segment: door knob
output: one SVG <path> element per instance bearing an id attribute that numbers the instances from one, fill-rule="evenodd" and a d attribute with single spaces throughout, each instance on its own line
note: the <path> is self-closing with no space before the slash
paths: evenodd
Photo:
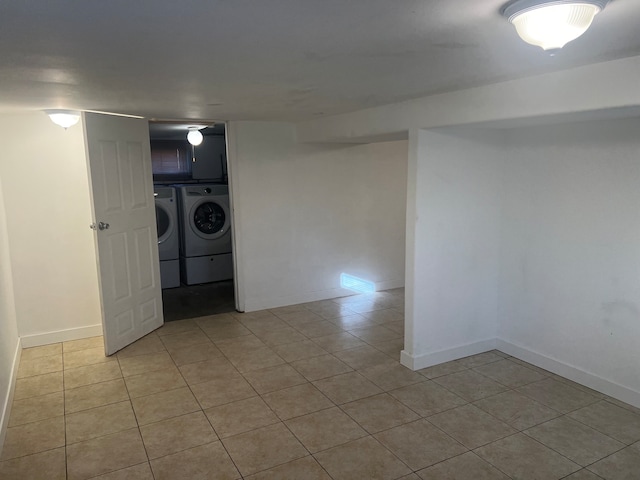
<path id="1" fill-rule="evenodd" d="M 90 228 L 93 230 L 105 230 L 109 228 L 111 226 L 107 223 L 103 222 L 99 222 L 98 224 L 94 223 L 90 225 Z"/>

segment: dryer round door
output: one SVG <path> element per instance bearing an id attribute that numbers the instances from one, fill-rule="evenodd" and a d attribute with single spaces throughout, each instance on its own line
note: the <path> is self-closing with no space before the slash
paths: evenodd
<path id="1" fill-rule="evenodd" d="M 204 199 L 194 204 L 191 210 L 190 225 L 193 232 L 200 238 L 210 240 L 218 239 L 227 233 L 229 229 L 229 222 L 230 218 L 227 206 L 223 203 L 210 199 Z"/>
<path id="2" fill-rule="evenodd" d="M 158 244 L 161 244 L 167 240 L 171 235 L 174 229 L 174 220 L 171 214 L 163 205 L 156 203 L 156 222 L 157 228 Z"/>

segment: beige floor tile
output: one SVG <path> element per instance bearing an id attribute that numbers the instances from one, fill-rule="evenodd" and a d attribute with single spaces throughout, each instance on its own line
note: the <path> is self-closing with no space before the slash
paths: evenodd
<path id="1" fill-rule="evenodd" d="M 157 352 L 148 354 L 122 358 L 119 359 L 120 368 L 121 368 L 123 376 L 132 376 L 173 367 L 175 365 L 171 357 L 168 352 Z"/>
<path id="2" fill-rule="evenodd" d="M 624 443 L 629 444 L 640 440 L 640 416 L 630 411 L 617 406 L 605 401 L 601 401 L 568 414 L 570 417 Z"/>
<path id="3" fill-rule="evenodd" d="M 212 342 L 194 345 L 189 347 L 173 350 L 170 355 L 177 366 L 206 361 L 217 357 L 221 357 L 223 354 Z"/>
<path id="4" fill-rule="evenodd" d="M 474 403 L 475 406 L 496 417 L 518 430 L 526 429 L 552 419 L 559 416 L 560 413 L 530 398 L 515 391 L 508 391 L 497 395 L 485 398 Z"/>
<path id="5" fill-rule="evenodd" d="M 200 406 L 187 386 L 179 389 L 162 392 L 143 397 L 132 399 L 133 406 L 139 425 L 145 425 L 200 410 Z"/>
<path id="6" fill-rule="evenodd" d="M 68 445 L 119 432 L 137 427 L 136 419 L 130 401 L 122 402 L 99 407 L 67 415 L 66 418 L 66 441 Z"/>
<path id="7" fill-rule="evenodd" d="M 308 311 L 303 311 L 280 314 L 277 316 L 288 324 L 294 327 L 303 325 L 309 323 L 314 323 L 323 321 L 324 319 L 315 313 Z"/>
<path id="8" fill-rule="evenodd" d="M 310 381 L 317 380 L 352 371 L 351 367 L 341 361 L 333 355 L 325 355 L 316 357 L 299 360 L 291 363 L 292 366 L 306 378 Z"/>
<path id="9" fill-rule="evenodd" d="M 211 341 L 204 331 L 198 328 L 197 330 L 174 334 L 170 335 L 160 336 L 160 339 L 169 353 L 177 350 L 195 345 L 211 343 Z"/>
<path id="10" fill-rule="evenodd" d="M 460 372 L 436 378 L 433 381 L 468 401 L 474 401 L 506 391 L 506 387 L 480 374 L 470 370 L 466 370 Z"/>
<path id="11" fill-rule="evenodd" d="M 611 397 L 608 397 L 604 399 L 608 402 L 635 413 L 640 415 L 640 408 L 631 405 Z"/>
<path id="12" fill-rule="evenodd" d="M 209 338 L 211 340 L 215 343 L 222 340 L 240 337 L 243 336 L 250 335 L 251 331 L 238 322 L 232 324 L 218 325 L 214 326 L 208 325 L 200 325 L 202 329 Z"/>
<path id="13" fill-rule="evenodd" d="M 285 422 L 286 424 L 296 437 L 312 454 L 369 435 L 360 426 L 338 408 L 333 407 L 289 420 Z"/>
<path id="14" fill-rule="evenodd" d="M 96 347 L 87 349 L 68 352 L 63 353 L 63 363 L 65 369 L 108 362 L 117 361 L 116 356 L 107 357 L 105 354 L 104 347 Z"/>
<path id="15" fill-rule="evenodd" d="M 549 407 L 562 413 L 567 413 L 596 402 L 599 398 L 571 387 L 555 380 L 550 377 L 544 380 L 526 385 L 517 389 L 517 391 Z"/>
<path id="16" fill-rule="evenodd" d="M 88 349 L 100 347 L 104 348 L 104 341 L 102 336 L 96 336 L 87 338 L 69 341 L 63 342 L 63 352 L 66 353 Z"/>
<path id="17" fill-rule="evenodd" d="M 392 321 L 404 321 L 404 315 L 397 310 L 393 309 L 383 309 L 385 310 L 380 310 L 362 313 L 362 316 L 367 319 L 381 323 L 384 323 Z"/>
<path id="18" fill-rule="evenodd" d="M 264 348 L 267 346 L 256 336 L 249 332 L 249 334 L 237 337 L 220 340 L 215 342 L 216 346 L 228 357 L 245 355 L 244 354 L 248 351 Z"/>
<path id="19" fill-rule="evenodd" d="M 65 452 L 65 448 L 58 448 L 44 452 L 0 462 L 0 478 L 4 480 L 66 480 L 66 473 Z"/>
<path id="20" fill-rule="evenodd" d="M 468 368 L 473 368 L 490 363 L 502 360 L 504 357 L 498 354 L 494 351 L 490 351 L 479 354 L 470 356 L 457 360 L 460 364 Z"/>
<path id="21" fill-rule="evenodd" d="M 181 373 L 188 384 L 192 386 L 198 384 L 228 376 L 237 374 L 236 368 L 224 357 L 215 357 L 205 361 L 187 364 L 179 367 Z"/>
<path id="22" fill-rule="evenodd" d="M 321 301 L 317 302 L 312 302 L 305 305 L 307 309 L 326 319 L 334 319 L 342 316 L 357 315 L 355 312 L 344 305 L 340 305 L 330 301 Z"/>
<path id="23" fill-rule="evenodd" d="M 148 354 L 166 351 L 163 343 L 161 342 L 159 337 L 155 333 L 151 333 L 132 344 L 119 351 L 116 355 L 119 359 Z"/>
<path id="24" fill-rule="evenodd" d="M 417 420 L 420 418 L 417 414 L 399 402 L 389 395 L 385 393 L 355 401 L 341 406 L 344 411 L 370 433 L 376 433 L 397 426 Z"/>
<path id="25" fill-rule="evenodd" d="M 272 349 L 282 358 L 288 362 L 324 355 L 327 353 L 326 351 L 314 343 L 310 340 L 283 345 L 275 346 Z"/>
<path id="26" fill-rule="evenodd" d="M 153 459 L 217 441 L 218 438 L 203 412 L 199 411 L 193 413 L 165 420 L 140 427 L 143 440 L 149 459 Z"/>
<path id="27" fill-rule="evenodd" d="M 586 466 L 603 458 L 625 447 L 625 445 L 587 426 L 573 420 L 565 416 L 547 422 L 525 431 L 524 433 L 582 466 Z"/>
<path id="28" fill-rule="evenodd" d="M 397 363 L 393 364 L 383 364 L 361 369 L 360 373 L 382 389 L 386 391 L 392 390 L 413 384 L 419 383 L 424 381 L 424 377 L 418 373 L 413 371 L 402 365 Z"/>
<path id="29" fill-rule="evenodd" d="M 154 480 L 152 472 L 149 463 L 144 463 L 106 474 L 97 476 L 92 480 Z"/>
<path id="30" fill-rule="evenodd" d="M 333 323 L 326 320 L 319 320 L 321 321 L 310 323 L 306 323 L 295 327 L 298 332 L 307 337 L 311 339 L 328 335 L 335 334 L 342 332 L 342 328 Z"/>
<path id="31" fill-rule="evenodd" d="M 348 311 L 351 313 L 346 313 L 338 316 L 327 318 L 331 323 L 333 323 L 341 328 L 346 331 L 361 328 L 365 328 L 378 325 L 378 322 L 366 318 L 360 314 L 353 311 Z"/>
<path id="32" fill-rule="evenodd" d="M 256 396 L 257 394 L 248 382 L 237 372 L 218 377 L 211 381 L 195 384 L 190 387 L 196 397 L 202 408 L 205 409 Z"/>
<path id="33" fill-rule="evenodd" d="M 244 374 L 245 378 L 259 394 L 267 393 L 273 391 L 279 390 L 308 382 L 307 380 L 290 365 L 284 364 L 257 370 L 251 371 Z"/>
<path id="34" fill-rule="evenodd" d="M 400 359 L 401 353 L 404 348 L 404 337 L 399 337 L 399 338 L 373 344 L 377 349 L 390 356 L 395 360 L 399 361 Z"/>
<path id="35" fill-rule="evenodd" d="M 586 386 L 573 381 L 555 374 L 547 372 L 548 376 L 552 378 L 573 388 L 592 395 L 600 399 L 606 399 L 607 395 L 603 393 L 590 388 Z"/>
<path id="36" fill-rule="evenodd" d="M 220 438 L 224 438 L 280 422 L 279 418 L 275 414 L 260 397 L 254 397 L 243 400 L 236 401 L 223 405 L 205 410 L 205 413 Z"/>
<path id="37" fill-rule="evenodd" d="M 292 387 L 263 395 L 263 399 L 274 411 L 280 419 L 285 420 L 317 411 L 333 406 L 333 403 L 314 386 L 309 383 Z"/>
<path id="38" fill-rule="evenodd" d="M 65 412 L 68 414 L 101 406 L 128 400 L 129 396 L 123 378 L 104 382 L 85 386 L 67 390 L 65 393 Z"/>
<path id="39" fill-rule="evenodd" d="M 268 310 L 275 315 L 299 312 L 304 312 L 308 310 L 304 304 L 294 304 L 296 305 L 291 305 L 273 308 Z"/>
<path id="40" fill-rule="evenodd" d="M 46 374 L 23 378 L 16 380 L 16 384 L 14 396 L 14 400 L 20 400 L 35 396 L 43 395 L 56 392 L 63 391 L 63 371 L 59 371 Z"/>
<path id="41" fill-rule="evenodd" d="M 134 428 L 129 430 L 101 437 L 67 446 L 67 470 L 68 480 L 81 480 L 119 470 L 146 462 L 147 457 L 138 428 Z"/>
<path id="42" fill-rule="evenodd" d="M 535 480 L 539 479 L 556 480 L 564 477 L 580 469 L 578 465 L 523 434 L 519 433 L 497 441 L 477 449 L 475 453 L 509 476 L 523 480 Z"/>
<path id="43" fill-rule="evenodd" d="M 603 480 L 603 478 L 591 472 L 587 469 L 582 469 L 564 478 L 563 480 Z"/>
<path id="44" fill-rule="evenodd" d="M 186 386 L 186 383 L 178 369 L 174 366 L 161 370 L 154 371 L 132 376 L 125 377 L 127 389 L 131 398 L 139 397 Z"/>
<path id="45" fill-rule="evenodd" d="M 258 310 L 260 311 L 246 312 L 230 312 L 230 315 L 242 322 L 242 321 L 253 320 L 257 319 L 272 318 L 276 316 L 268 310 Z"/>
<path id="46" fill-rule="evenodd" d="M 461 443 L 470 449 L 478 447 L 513 434 L 517 431 L 501 421 L 472 405 L 466 405 L 429 417 L 429 421 Z"/>
<path id="47" fill-rule="evenodd" d="M 242 478 L 220 442 L 215 442 L 209 444 L 196 447 L 151 461 L 152 468 L 155 480 L 173 480 L 178 479 L 201 480 L 217 479 L 222 480 L 233 480 Z"/>
<path id="48" fill-rule="evenodd" d="M 12 427 L 50 418 L 64 415 L 64 396 L 62 391 L 48 394 L 14 401 L 11 410 L 8 427 Z"/>
<path id="49" fill-rule="evenodd" d="M 368 345 L 363 341 L 347 332 L 341 331 L 341 332 L 313 338 L 313 342 L 317 344 L 325 350 L 332 353 L 352 348 L 362 347 Z"/>
<path id="50" fill-rule="evenodd" d="M 38 358 L 62 354 L 62 343 L 55 343 L 53 344 L 34 347 L 26 348 L 21 351 L 20 361 L 31 360 Z"/>
<path id="51" fill-rule="evenodd" d="M 450 361 L 422 369 L 417 372 L 421 374 L 430 379 L 437 378 L 446 375 L 459 372 L 468 369 L 457 361 Z"/>
<path id="52" fill-rule="evenodd" d="M 508 359 L 498 361 L 476 367 L 473 370 L 511 388 L 524 385 L 545 379 L 546 377 L 530 369 L 516 363 Z"/>
<path id="53" fill-rule="evenodd" d="M 431 381 L 423 381 L 423 382 L 393 390 L 388 393 L 396 399 L 423 417 L 426 417 L 466 404 L 465 400 Z"/>
<path id="54" fill-rule="evenodd" d="M 60 353 L 55 355 L 39 357 L 25 360 L 21 360 L 16 378 L 18 379 L 55 372 L 63 370 L 62 356 Z"/>
<path id="55" fill-rule="evenodd" d="M 340 404 L 351 402 L 363 398 L 379 394 L 382 390 L 357 372 L 350 372 L 343 374 L 334 376 L 313 382 L 315 386 L 335 403 Z"/>
<path id="56" fill-rule="evenodd" d="M 269 347 L 265 347 L 257 349 L 245 351 L 242 355 L 229 355 L 228 357 L 232 364 L 242 373 L 285 363 L 285 361 L 280 357 Z"/>
<path id="57" fill-rule="evenodd" d="M 375 348 L 368 345 L 368 346 L 349 349 L 342 351 L 335 352 L 334 355 L 342 361 L 354 369 L 359 370 L 372 367 L 380 364 L 395 365 L 397 362 Z"/>
<path id="58" fill-rule="evenodd" d="M 166 335 L 175 334 L 185 333 L 190 332 L 201 332 L 200 328 L 194 319 L 185 319 L 187 320 L 182 320 L 166 322 L 165 321 L 164 325 L 155 331 L 156 334 L 161 337 Z"/>
<path id="59" fill-rule="evenodd" d="M 349 330 L 349 332 L 364 341 L 368 343 L 374 343 L 397 338 L 398 334 L 395 332 L 386 328 L 385 326 L 378 325 L 366 327 Z"/>
<path id="60" fill-rule="evenodd" d="M 64 383 L 65 389 L 70 389 L 93 384 L 117 379 L 123 377 L 118 362 L 108 362 L 108 363 L 92 365 L 64 370 Z"/>
<path id="61" fill-rule="evenodd" d="M 425 419 L 399 426 L 374 435 L 377 440 L 384 445 L 401 460 L 413 470 L 421 469 L 468 451 L 465 447 L 435 427 Z"/>
<path id="62" fill-rule="evenodd" d="M 307 456 L 256 474 L 245 477 L 248 480 L 332 480 L 329 476 L 312 456 Z"/>
<path id="63" fill-rule="evenodd" d="M 551 377 L 555 375 L 548 371 L 529 363 L 519 359 L 515 357 L 506 356 L 505 358 L 509 358 L 509 360 L 530 369 L 535 371 L 545 377 Z M 501 352 L 496 350 L 495 352 L 499 355 L 506 355 Z"/>
<path id="64" fill-rule="evenodd" d="M 483 460 L 472 452 L 467 452 L 417 472 L 418 476 L 424 480 L 510 480 L 507 476 Z"/>
<path id="65" fill-rule="evenodd" d="M 284 324 L 284 326 L 273 330 L 259 330 L 255 331 L 256 336 L 266 345 L 271 347 L 279 345 L 294 343 L 306 340 L 306 337 L 291 327 Z"/>
<path id="66" fill-rule="evenodd" d="M 628 480 L 637 479 L 640 473 L 640 441 L 588 467 L 588 469 L 608 480 Z"/>
<path id="67" fill-rule="evenodd" d="M 366 437 L 333 448 L 314 455 L 316 459 L 324 468 L 334 480 L 390 480 L 411 473 L 409 468 L 372 437 Z"/>
<path id="68" fill-rule="evenodd" d="M 262 333 L 270 331 L 279 330 L 285 328 L 290 328 L 289 325 L 276 316 L 267 317 L 254 319 L 244 319 L 241 321 L 242 325 L 249 329 L 255 334 Z"/>
<path id="69" fill-rule="evenodd" d="M 305 456 L 309 453 L 283 424 L 279 423 L 223 439 L 223 443 L 231 457 L 243 476 L 250 475 Z"/>
<path id="70" fill-rule="evenodd" d="M 33 454 L 60 447 L 65 446 L 65 436 L 64 417 L 61 416 L 13 427 L 7 428 L 7 431 L 0 461 Z"/>

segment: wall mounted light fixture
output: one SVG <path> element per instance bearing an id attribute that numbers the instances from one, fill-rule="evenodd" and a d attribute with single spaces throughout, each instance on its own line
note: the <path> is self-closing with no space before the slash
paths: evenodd
<path id="1" fill-rule="evenodd" d="M 191 145 L 196 146 L 200 145 L 202 143 L 203 139 L 203 135 L 199 130 L 203 127 L 199 127 L 193 126 L 194 127 L 189 127 L 188 130 L 187 139 Z"/>
<path id="2" fill-rule="evenodd" d="M 80 117 L 80 113 L 76 111 L 71 110 L 57 109 L 50 109 L 44 111 L 54 123 L 66 129 L 78 123 Z"/>
<path id="3" fill-rule="evenodd" d="M 579 37 L 588 29 L 597 13 L 604 9 L 609 0 L 514 0 L 503 7 L 502 13 L 515 27 L 519 36 L 527 43 L 538 46 L 552 53 L 560 49 L 569 42 Z"/>

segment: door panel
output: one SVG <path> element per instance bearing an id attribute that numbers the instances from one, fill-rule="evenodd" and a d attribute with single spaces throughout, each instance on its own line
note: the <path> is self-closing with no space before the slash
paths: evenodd
<path id="1" fill-rule="evenodd" d="M 87 154 L 95 225 L 102 225 L 103 229 L 95 229 L 103 318 L 103 327 L 106 353 L 110 355 L 157 328 L 163 324 L 162 305 L 156 226 L 149 144 L 148 123 L 144 120 L 88 113 L 84 116 Z"/>

